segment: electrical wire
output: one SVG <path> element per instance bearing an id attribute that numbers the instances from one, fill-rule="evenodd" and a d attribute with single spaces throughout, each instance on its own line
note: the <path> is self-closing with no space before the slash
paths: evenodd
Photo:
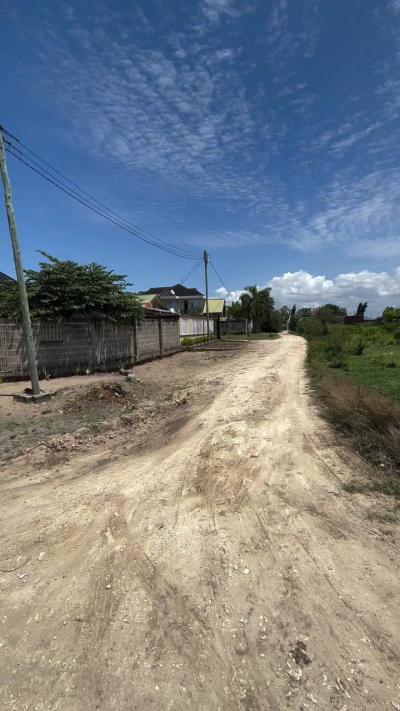
<path id="1" fill-rule="evenodd" d="M 88 193 L 75 182 L 66 176 L 60 171 L 38 155 L 16 137 L 8 131 L 4 127 L 0 126 L 0 129 L 20 145 L 24 147 L 31 155 L 35 156 L 38 160 L 49 168 L 54 173 L 60 176 L 66 181 L 78 189 L 81 193 L 118 219 L 126 222 L 129 226 L 154 240 L 158 241 L 170 247 L 172 246 L 182 252 L 184 252 L 190 256 L 194 256 L 192 252 L 175 246 L 155 236 L 131 222 L 127 220 L 115 211 L 108 207 L 102 203 L 89 193 Z M 24 154 L 20 149 L 12 145 L 13 149 L 24 155 Z M 39 165 L 29 157 L 25 155 L 26 158 L 36 165 Z M 11 146 L 12 144 L 5 140 L 6 143 Z M 42 170 L 44 170 L 42 166 L 37 166 Z"/>
<path id="2" fill-rule="evenodd" d="M 60 190 L 74 199 L 78 202 L 86 207 L 93 212 L 97 214 L 131 235 L 138 238 L 144 242 L 160 249 L 175 256 L 191 260 L 196 260 L 200 257 L 190 257 L 184 254 L 179 253 L 170 248 L 161 245 L 142 236 L 134 230 L 106 214 L 105 212 L 98 209 L 49 177 L 19 156 L 12 150 L 8 147 L 7 152 L 40 176 L 48 182 L 52 184 Z"/>
<path id="3" fill-rule="evenodd" d="M 190 270 L 187 274 L 186 276 L 181 278 L 180 283 L 182 285 L 184 285 L 188 280 L 196 271 L 199 267 L 202 260 L 201 258 L 198 258 L 198 263 L 195 264 Z"/>
<path id="4" fill-rule="evenodd" d="M 229 290 L 227 288 L 222 278 L 216 269 L 212 261 L 210 259 L 209 262 L 212 268 L 217 276 L 223 287 L 227 293 L 227 295 L 230 295 L 232 292 Z"/>
<path id="5" fill-rule="evenodd" d="M 9 141 L 5 140 L 6 145 L 12 148 L 13 151 L 18 151 L 18 153 L 29 160 L 29 167 L 36 166 L 41 172 L 38 173 L 44 177 L 48 177 L 49 181 L 55 184 L 53 181 L 57 182 L 58 187 L 66 189 L 71 196 L 80 201 L 82 200 L 82 196 L 74 190 L 66 186 L 57 179 L 48 171 L 40 166 L 40 164 L 25 155 L 25 154 L 16 147 L 12 145 Z M 105 207 L 101 212 L 109 211 L 111 218 L 114 213 L 118 222 L 120 222 L 129 228 L 134 234 L 140 238 L 142 237 L 134 228 L 134 226 L 127 220 Z M 193 255 L 195 253 L 190 253 L 180 248 L 171 247 L 170 243 L 160 240 L 166 247 L 175 249 L 173 251 L 179 251 L 180 256 L 196 259 L 200 258 Z M 155 246 L 160 246 L 152 239 L 147 240 Z M 7 147 L 7 151 L 12 155 L 15 154 Z M 84 200 L 85 204 L 89 201 Z M 21 162 L 25 162 L 21 159 L 20 157 Z M 14 156 L 18 158 L 20 156 Z M 41 174 L 44 173 L 44 176 Z"/>
<path id="6" fill-rule="evenodd" d="M 0 130 L 6 133 L 12 140 L 16 141 L 55 173 L 61 176 L 63 180 L 76 187 L 80 193 L 71 188 L 33 159 L 25 154 L 22 150 L 5 139 L 7 152 L 44 179 L 89 209 L 115 225 L 146 243 L 178 257 L 197 260 L 201 259 L 192 252 L 181 248 L 152 235 L 133 224 L 86 192 L 77 184 L 41 158 L 7 130 L 0 126 Z"/>

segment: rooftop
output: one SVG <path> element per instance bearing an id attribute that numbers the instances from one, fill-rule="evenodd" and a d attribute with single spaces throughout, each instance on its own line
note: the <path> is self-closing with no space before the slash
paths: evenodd
<path id="1" fill-rule="evenodd" d="M 159 295 L 166 291 L 166 296 L 170 294 L 167 293 L 173 291 L 176 296 L 194 296 L 203 297 L 203 294 L 195 288 L 189 288 L 179 284 L 171 286 L 153 287 L 141 293 L 144 295 L 157 294 Z"/>
<path id="2" fill-rule="evenodd" d="M 217 313 L 222 313 L 224 308 L 225 303 L 225 299 L 209 299 L 209 312 L 210 314 Z M 205 303 L 203 310 L 203 314 L 206 314 L 206 305 Z"/>
<path id="3" fill-rule="evenodd" d="M 15 279 L 1 272 L 0 273 L 0 281 L 1 283 L 6 282 L 15 282 Z"/>

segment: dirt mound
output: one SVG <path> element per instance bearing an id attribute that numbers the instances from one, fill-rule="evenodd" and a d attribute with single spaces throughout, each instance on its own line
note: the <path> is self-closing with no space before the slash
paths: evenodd
<path id="1" fill-rule="evenodd" d="M 64 406 L 64 413 L 70 413 L 80 411 L 84 409 L 96 409 L 103 406 L 118 405 L 132 403 L 136 402 L 136 397 L 131 385 L 127 386 L 121 383 L 98 383 L 88 388 L 83 392 L 76 393 Z"/>

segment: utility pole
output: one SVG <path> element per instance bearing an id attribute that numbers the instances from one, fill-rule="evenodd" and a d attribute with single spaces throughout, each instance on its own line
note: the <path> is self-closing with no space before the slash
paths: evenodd
<path id="1" fill-rule="evenodd" d="M 3 182 L 6 208 L 10 235 L 12 246 L 18 285 L 19 289 L 24 330 L 32 390 L 32 395 L 34 399 L 40 396 L 40 389 L 35 357 L 35 349 L 28 300 L 20 251 L 12 199 L 11 187 L 8 174 L 2 128 L 0 126 L 0 168 Z"/>
<path id="2" fill-rule="evenodd" d="M 203 254 L 205 269 L 205 279 L 206 301 L 206 306 L 207 328 L 207 337 L 208 343 L 210 339 L 209 318 L 209 309 L 208 286 L 208 267 L 209 257 L 205 249 L 204 252 L 204 256 Z"/>

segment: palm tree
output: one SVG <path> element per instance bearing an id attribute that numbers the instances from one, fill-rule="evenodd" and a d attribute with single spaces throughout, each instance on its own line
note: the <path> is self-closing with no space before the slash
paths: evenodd
<path id="1" fill-rule="evenodd" d="M 259 289 L 256 285 L 245 286 L 245 291 L 240 297 L 245 318 L 253 320 L 253 328 L 255 331 L 268 330 L 271 326 L 271 319 L 273 307 L 273 301 L 270 288 Z"/>

